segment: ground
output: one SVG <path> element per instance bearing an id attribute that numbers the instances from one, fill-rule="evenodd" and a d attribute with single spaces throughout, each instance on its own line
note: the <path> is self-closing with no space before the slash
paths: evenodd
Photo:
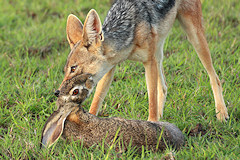
<path id="1" fill-rule="evenodd" d="M 20 1 L 12 0 L 7 1 L 3 0 L 0 4 L 0 105 L 0 159 L 67 159 L 71 158 L 76 159 L 115 159 L 119 158 L 126 159 L 155 159 L 175 157 L 177 159 L 238 159 L 240 152 L 240 107 L 240 29 L 240 4 L 238 0 L 220 0 L 216 1 L 210 0 L 202 0 L 202 4 L 205 30 L 215 68 L 223 85 L 223 94 L 230 118 L 225 124 L 217 121 L 215 114 L 215 106 L 208 76 L 194 50 L 187 40 L 177 21 L 165 42 L 164 51 L 164 70 L 168 87 L 168 94 L 165 106 L 163 120 L 176 124 L 182 131 L 186 139 L 185 146 L 179 151 L 174 151 L 170 148 L 163 153 L 153 153 L 149 151 L 144 152 L 140 155 L 136 155 L 132 149 L 120 155 L 113 151 L 111 147 L 105 150 L 101 147 L 87 149 L 82 147 L 78 142 L 67 142 L 61 139 L 49 150 L 41 150 L 39 146 L 42 128 L 48 116 L 56 109 L 54 92 L 59 86 L 64 77 L 63 68 L 70 49 L 67 42 L 65 30 L 67 16 L 72 13 L 78 16 L 83 22 L 89 10 L 93 7 L 98 12 L 102 22 L 110 6 L 109 0 L 91 0 L 87 1 L 81 0 L 70 1 L 62 0 L 37 0 L 33 1 L 25 0 Z M 104 102 L 99 116 L 117 116 L 129 119 L 138 119 L 147 120 L 148 114 L 148 101 L 143 64 L 127 61 L 118 66 L 115 75 L 114 80 Z M 93 97 L 93 93 L 83 105 L 88 110 Z"/>

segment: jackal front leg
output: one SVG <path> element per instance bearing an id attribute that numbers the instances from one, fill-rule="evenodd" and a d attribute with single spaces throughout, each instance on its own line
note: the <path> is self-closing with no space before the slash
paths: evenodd
<path id="1" fill-rule="evenodd" d="M 94 115 L 97 115 L 100 107 L 101 107 L 103 101 L 108 91 L 110 86 L 113 79 L 114 73 L 116 67 L 115 66 L 106 74 L 105 74 L 103 78 L 98 82 L 94 96 L 89 112 Z"/>
<path id="2" fill-rule="evenodd" d="M 159 119 L 158 109 L 157 100 L 157 86 L 158 76 L 157 65 L 157 61 L 154 59 L 152 59 L 152 60 L 145 63 L 144 62 L 145 72 L 146 80 L 148 93 L 149 105 L 149 115 L 148 120 L 151 121 L 158 121 Z"/>
<path id="3" fill-rule="evenodd" d="M 167 93 L 167 87 L 164 75 L 164 71 L 163 69 L 162 62 L 160 63 L 158 63 L 158 114 L 160 117 L 161 119 L 163 116 L 163 111 L 166 99 Z"/>

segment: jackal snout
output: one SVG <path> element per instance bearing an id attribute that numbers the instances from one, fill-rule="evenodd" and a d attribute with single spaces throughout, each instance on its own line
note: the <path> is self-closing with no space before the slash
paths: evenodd
<path id="1" fill-rule="evenodd" d="M 72 102 L 80 104 L 88 97 L 92 90 L 94 86 L 94 83 L 90 74 L 82 74 L 77 76 L 76 76 L 71 79 L 64 82 L 59 90 L 56 91 L 55 94 L 58 98 L 57 100 L 57 104 L 58 106 L 62 106 L 67 103 L 70 102 Z"/>

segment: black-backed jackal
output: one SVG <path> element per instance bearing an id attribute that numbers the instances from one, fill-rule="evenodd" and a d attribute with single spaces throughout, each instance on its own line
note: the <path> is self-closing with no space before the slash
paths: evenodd
<path id="1" fill-rule="evenodd" d="M 194 47 L 199 57 L 209 76 L 214 96 L 216 109 L 216 116 L 220 121 L 224 121 L 229 117 L 227 111 L 222 94 L 222 89 L 220 81 L 214 69 L 208 45 L 204 33 L 202 25 L 202 17 L 201 4 L 200 0 L 116 0 L 109 11 L 102 25 L 96 10 L 90 10 L 83 25 L 75 15 L 69 15 L 67 22 L 67 36 L 71 49 L 65 68 L 65 76 L 63 82 L 72 78 L 78 75 L 87 73 L 91 75 L 95 84 L 97 84 L 95 95 L 89 112 L 96 115 L 102 103 L 112 81 L 116 65 L 127 59 L 142 62 L 145 68 L 145 71 L 149 101 L 149 115 L 148 120 L 153 121 L 158 121 L 163 115 L 163 110 L 167 92 L 167 88 L 164 76 L 162 63 L 163 59 L 163 48 L 164 42 L 175 20 L 178 19 L 182 27 L 186 33 L 190 42 Z M 54 93 L 58 95 L 60 91 L 58 90 Z"/>

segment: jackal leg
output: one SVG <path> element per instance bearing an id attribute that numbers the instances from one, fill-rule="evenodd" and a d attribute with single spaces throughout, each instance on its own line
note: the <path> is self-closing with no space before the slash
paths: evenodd
<path id="1" fill-rule="evenodd" d="M 152 60 L 145 63 L 144 62 L 145 72 L 146 80 L 148 93 L 149 103 L 149 115 L 148 120 L 151 121 L 158 121 L 159 117 L 158 111 L 157 98 L 157 82 L 158 78 L 157 69 L 157 63 L 156 59 L 152 59 Z"/>
<path id="2" fill-rule="evenodd" d="M 204 34 L 204 30 L 201 23 L 202 14 L 201 9 L 201 5 L 200 1 L 194 1 L 194 2 L 191 6 L 191 8 L 187 8 L 185 4 L 182 4 L 183 6 L 181 10 L 179 10 L 178 14 L 178 18 L 183 28 L 187 34 L 189 41 L 191 42 L 195 49 L 197 53 L 210 78 L 210 81 L 214 96 L 216 109 L 216 112 L 218 120 L 223 121 L 224 121 L 229 118 L 226 106 L 225 105 L 222 93 L 222 88 L 221 83 L 215 71 L 213 66 L 211 57 L 207 42 Z"/>
<path id="3" fill-rule="evenodd" d="M 163 58 L 163 46 L 164 42 L 163 40 L 161 44 L 160 42 L 160 45 L 158 53 L 156 53 L 157 61 L 158 61 L 157 65 L 158 73 L 158 85 L 157 83 L 158 91 L 158 114 L 160 117 L 161 118 L 163 117 L 163 113 L 164 105 L 166 100 L 167 92 L 167 87 L 165 79 L 163 65 L 162 66 Z"/>
<path id="4" fill-rule="evenodd" d="M 108 91 L 110 86 L 113 79 L 114 73 L 116 67 L 114 67 L 106 74 L 105 74 L 103 78 L 98 82 L 94 96 L 89 112 L 94 115 L 98 115 L 97 114 Z"/>

